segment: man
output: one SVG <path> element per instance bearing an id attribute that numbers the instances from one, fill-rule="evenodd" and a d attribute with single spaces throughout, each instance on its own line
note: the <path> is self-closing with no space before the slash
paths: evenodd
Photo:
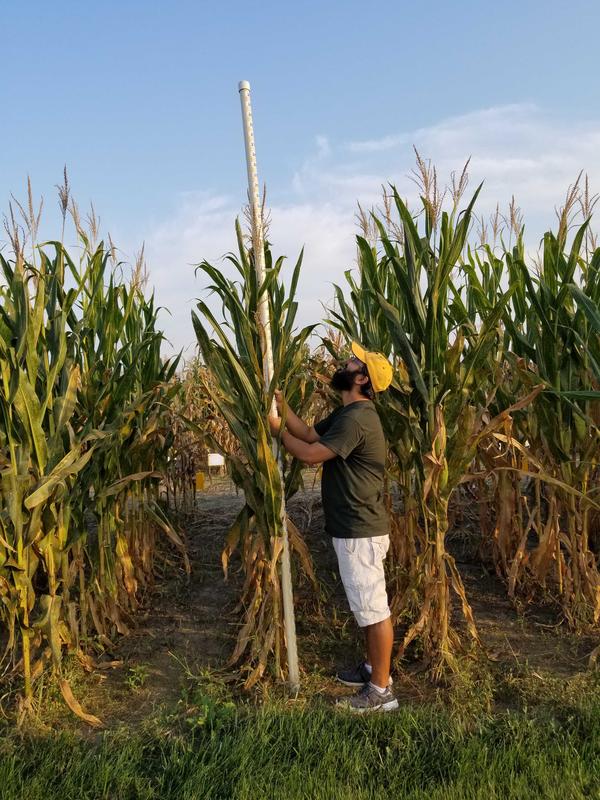
<path id="1" fill-rule="evenodd" d="M 341 393 L 342 406 L 313 426 L 308 426 L 287 407 L 285 429 L 281 431 L 281 419 L 269 417 L 273 435 L 279 435 L 284 446 L 293 456 L 310 465 L 323 464 L 322 495 L 326 530 L 331 536 L 338 561 L 340 574 L 350 606 L 359 626 L 365 630 L 367 659 L 355 668 L 338 673 L 337 678 L 347 686 L 361 687 L 357 694 L 337 703 L 355 712 L 390 711 L 399 706 L 391 690 L 390 665 L 393 642 L 393 631 L 387 597 L 383 562 L 389 546 L 389 524 L 383 498 L 383 485 L 386 451 L 382 427 L 373 402 L 374 392 L 384 391 L 392 380 L 392 366 L 382 354 L 369 352 L 353 341 L 352 356 L 333 376 L 330 386 Z M 284 400 L 279 392 L 276 400 L 281 413 Z"/>

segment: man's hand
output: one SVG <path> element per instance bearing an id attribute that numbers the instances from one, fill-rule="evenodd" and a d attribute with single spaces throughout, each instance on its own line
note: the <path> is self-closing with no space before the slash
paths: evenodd
<path id="1" fill-rule="evenodd" d="M 268 420 L 272 436 L 276 437 L 280 435 L 281 427 L 281 418 L 273 415 L 269 415 Z"/>
<path id="2" fill-rule="evenodd" d="M 284 427 L 286 433 L 306 443 L 313 443 L 318 441 L 319 437 L 313 427 L 309 426 L 298 417 L 290 407 L 281 390 L 276 389 L 274 393 L 274 398 L 280 417 L 285 417 L 285 423 Z M 279 426 L 273 435 L 280 435 L 283 430 L 278 419 Z M 270 421 L 272 431 L 273 426 Z"/>

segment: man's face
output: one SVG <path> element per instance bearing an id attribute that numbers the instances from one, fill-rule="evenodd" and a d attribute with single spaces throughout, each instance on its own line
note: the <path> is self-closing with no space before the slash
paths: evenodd
<path id="1" fill-rule="evenodd" d="M 337 391 L 351 391 L 354 385 L 356 376 L 365 374 L 363 370 L 364 366 L 363 362 L 353 356 L 338 368 L 332 377 L 331 383 L 331 387 Z"/>

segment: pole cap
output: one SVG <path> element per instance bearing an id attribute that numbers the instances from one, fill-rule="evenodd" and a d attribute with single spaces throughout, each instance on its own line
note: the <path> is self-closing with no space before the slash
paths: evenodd
<path id="1" fill-rule="evenodd" d="M 250 90 L 250 83 L 247 81 L 240 81 L 238 87 L 238 88 L 240 92 L 244 90 Z"/>

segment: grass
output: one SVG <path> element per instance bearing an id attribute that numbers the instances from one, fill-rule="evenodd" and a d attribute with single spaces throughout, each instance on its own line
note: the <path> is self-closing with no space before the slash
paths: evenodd
<path id="1" fill-rule="evenodd" d="M 586 671 L 563 677 L 525 663 L 499 663 L 465 659 L 458 674 L 447 685 L 421 693 L 415 689 L 427 686 L 414 674 L 415 691 L 410 695 L 409 671 L 395 675 L 401 710 L 390 715 L 367 718 L 336 712 L 330 705 L 336 690 L 323 664 L 306 672 L 300 697 L 290 701 L 280 686 L 271 685 L 262 692 L 244 693 L 222 673 L 187 662 L 183 656 L 169 680 L 178 687 L 170 696 L 155 695 L 151 704 L 145 694 L 152 693 L 151 678 L 136 686 L 153 664 L 140 660 L 98 685 L 98 675 L 85 673 L 75 659 L 68 659 L 64 666 L 77 697 L 106 723 L 106 731 L 92 731 L 75 717 L 66 715 L 61 697 L 50 677 L 37 713 L 17 730 L 12 719 L 0 732 L 0 797 L 4 800 L 34 800 L 51 797 L 103 800 L 203 799 L 354 800 L 389 798 L 519 798 L 566 798 L 600 797 L 600 671 Z"/>
<path id="2" fill-rule="evenodd" d="M 272 800 L 377 800 L 385 798 L 486 798 L 538 798 L 568 800 L 600 796 L 600 702 L 595 681 L 568 695 L 549 693 L 545 701 L 529 707 L 523 702 L 518 710 L 493 715 L 482 712 L 466 719 L 437 703 L 404 707 L 392 714 L 359 718 L 336 711 L 319 699 L 300 709 L 278 699 L 257 708 L 233 703 L 221 687 L 192 687 L 174 712 L 148 718 L 136 730 L 126 725 L 89 739 L 69 730 L 49 735 L 8 733 L 0 745 L 0 782 L 3 800 L 60 798 L 64 800 L 154 800 L 202 800 Z M 529 689 L 523 686 L 522 699 L 532 699 Z"/>

